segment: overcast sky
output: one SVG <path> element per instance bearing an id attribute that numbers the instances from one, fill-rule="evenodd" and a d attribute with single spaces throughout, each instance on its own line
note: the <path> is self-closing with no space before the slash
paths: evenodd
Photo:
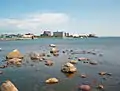
<path id="1" fill-rule="evenodd" d="M 0 34 L 3 33 L 29 33 L 27 32 L 38 34 L 42 33 L 44 30 L 59 31 L 64 31 L 68 32 L 72 34 L 84 34 L 93 33 L 99 36 L 120 36 L 120 0 L 0 0 Z"/>

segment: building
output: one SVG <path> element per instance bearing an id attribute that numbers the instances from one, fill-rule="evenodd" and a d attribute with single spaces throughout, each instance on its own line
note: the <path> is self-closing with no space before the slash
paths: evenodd
<path id="1" fill-rule="evenodd" d="M 42 35 L 43 36 L 51 36 L 51 31 L 44 31 Z"/>
<path id="2" fill-rule="evenodd" d="M 64 37 L 64 32 L 60 32 L 56 31 L 58 32 L 53 32 L 53 37 Z"/>
<path id="3" fill-rule="evenodd" d="M 65 37 L 69 37 L 69 33 L 65 33 Z"/>
<path id="4" fill-rule="evenodd" d="M 23 38 L 33 38 L 34 36 L 34 34 L 28 33 L 29 34 L 25 34 L 24 33 Z"/>

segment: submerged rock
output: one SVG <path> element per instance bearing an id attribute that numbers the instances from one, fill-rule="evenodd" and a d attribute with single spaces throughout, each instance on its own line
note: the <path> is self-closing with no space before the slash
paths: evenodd
<path id="1" fill-rule="evenodd" d="M 54 63 L 50 60 L 46 60 L 45 63 L 45 65 L 50 66 L 54 65 L 52 64 Z"/>
<path id="2" fill-rule="evenodd" d="M 88 58 L 80 57 L 82 58 L 78 58 L 78 61 L 89 61 L 89 59 Z"/>
<path id="3" fill-rule="evenodd" d="M 7 55 L 6 58 L 9 59 L 16 58 L 23 59 L 23 55 L 16 49 L 14 50 Z"/>
<path id="4" fill-rule="evenodd" d="M 100 85 L 97 86 L 97 88 L 103 90 L 104 88 L 104 86 L 100 84 Z"/>
<path id="5" fill-rule="evenodd" d="M 18 91 L 18 90 L 15 86 L 11 81 L 8 80 L 3 83 L 2 84 L 0 87 L 0 91 Z"/>
<path id="6" fill-rule="evenodd" d="M 92 88 L 88 85 L 83 85 L 79 86 L 79 89 L 83 91 L 90 91 L 91 89 Z"/>
<path id="7" fill-rule="evenodd" d="M 92 65 L 97 65 L 99 63 L 96 61 L 90 61 L 89 63 Z"/>
<path id="8" fill-rule="evenodd" d="M 81 74 L 80 77 L 82 78 L 86 78 L 88 76 L 84 74 Z"/>
<path id="9" fill-rule="evenodd" d="M 58 83 L 60 81 L 56 78 L 50 78 L 46 80 L 45 83 L 49 84 Z"/>
<path id="10" fill-rule="evenodd" d="M 64 64 L 62 67 L 61 71 L 67 73 L 72 73 L 77 71 L 77 68 L 72 64 L 68 62 L 69 63 Z"/>
<path id="11" fill-rule="evenodd" d="M 107 72 L 99 72 L 98 74 L 102 76 L 105 75 L 106 75 Z"/>

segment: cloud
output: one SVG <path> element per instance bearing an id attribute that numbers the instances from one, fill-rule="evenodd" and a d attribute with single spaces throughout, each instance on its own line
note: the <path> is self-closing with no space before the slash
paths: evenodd
<path id="1" fill-rule="evenodd" d="M 4 19 L 0 19 L 0 29 L 1 27 L 4 31 L 4 29 L 12 32 L 13 29 L 15 31 L 16 29 L 16 32 L 31 32 L 35 33 L 39 32 L 40 34 L 40 30 L 43 29 L 43 30 L 46 29 L 56 30 L 59 29 L 64 29 L 64 26 L 68 24 L 70 20 L 70 16 L 66 15 L 68 14 L 60 13 L 40 13 L 36 14 L 31 14 L 21 18 L 12 18 Z"/>

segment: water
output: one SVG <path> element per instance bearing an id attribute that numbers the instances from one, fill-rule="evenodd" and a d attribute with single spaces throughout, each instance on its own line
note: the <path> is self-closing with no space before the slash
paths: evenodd
<path id="1" fill-rule="evenodd" d="M 19 49 L 22 54 L 26 55 L 32 51 L 37 52 L 43 52 L 49 54 L 50 47 L 47 45 L 52 44 L 56 44 L 57 46 L 60 50 L 59 56 L 57 57 L 53 57 L 47 58 L 53 60 L 54 64 L 54 65 L 49 67 L 44 65 L 44 62 L 32 62 L 32 60 L 29 64 L 23 65 L 20 67 L 12 66 L 14 67 L 8 67 L 4 69 L 0 69 L 4 72 L 0 76 L 0 84 L 6 80 L 11 80 L 16 86 L 19 90 L 20 91 L 78 91 L 78 86 L 82 84 L 90 84 L 92 87 L 92 91 L 100 91 L 95 88 L 98 84 L 103 84 L 105 88 L 105 91 L 119 91 L 120 87 L 120 71 L 119 73 L 120 65 L 120 55 L 119 57 L 120 51 L 120 39 L 119 37 L 109 38 L 105 37 L 107 38 L 99 38 L 81 39 L 77 38 L 71 39 L 65 39 L 57 38 L 59 39 L 49 38 L 51 39 L 46 38 L 33 40 L 29 40 L 9 41 L 0 41 L 0 48 L 2 48 L 2 51 L 0 51 L 0 63 L 2 64 L 7 54 L 8 53 L 14 49 Z M 61 72 L 61 65 L 70 60 L 67 57 L 72 56 L 72 58 L 79 57 L 87 57 L 98 62 L 98 65 L 92 65 L 86 64 L 79 62 L 74 66 L 76 66 L 78 70 L 75 74 L 69 75 L 65 74 Z M 62 51 L 64 50 L 72 50 L 79 51 L 83 50 L 88 51 L 93 51 L 97 53 L 97 55 L 87 54 L 76 54 L 72 55 L 68 54 L 63 54 Z M 51 84 L 46 84 L 44 83 L 47 78 L 49 78 L 50 77 L 55 77 L 59 79 L 59 83 L 50 85 Z M 105 80 L 100 76 L 97 74 L 101 71 L 104 71 L 112 73 L 112 76 L 109 77 Z M 83 73 L 87 74 L 88 78 L 80 78 L 80 73 Z M 103 54 L 103 56 L 99 56 L 99 54 Z M 35 65 L 33 66 L 29 65 L 31 64 Z M 28 60 L 30 59 L 25 59 Z"/>

